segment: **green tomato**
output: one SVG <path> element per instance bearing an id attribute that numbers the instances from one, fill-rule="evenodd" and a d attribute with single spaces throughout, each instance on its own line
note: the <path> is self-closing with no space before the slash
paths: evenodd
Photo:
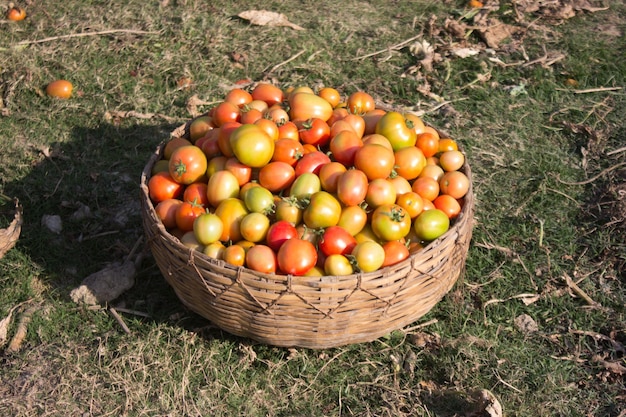
<path id="1" fill-rule="evenodd" d="M 405 118 L 400 112 L 391 111 L 383 115 L 376 124 L 375 133 L 385 136 L 391 144 L 394 152 L 405 147 L 414 146 L 416 142 L 417 136 L 414 130 L 409 127 Z"/>
<path id="2" fill-rule="evenodd" d="M 418 238 L 427 241 L 432 241 L 444 234 L 449 228 L 449 218 L 442 210 L 436 209 L 432 209 L 421 212 L 414 220 L 413 227 Z"/>
<path id="3" fill-rule="evenodd" d="M 334 196 L 327 192 L 323 191 L 319 191 L 311 195 L 310 203 L 304 211 L 303 216 L 303 220 L 306 226 L 313 229 L 324 228 L 336 225 L 340 218 L 342 209 L 341 204 Z"/>
<path id="4" fill-rule="evenodd" d="M 223 224 L 221 219 L 216 215 L 208 212 L 198 216 L 194 221 L 193 228 L 194 235 L 199 243 L 206 246 L 219 240 L 223 232 Z"/>
<path id="5" fill-rule="evenodd" d="M 383 246 L 376 242 L 367 240 L 357 244 L 352 251 L 351 255 L 356 263 L 358 269 L 364 273 L 376 271 L 383 265 L 385 257 L 385 252 Z"/>

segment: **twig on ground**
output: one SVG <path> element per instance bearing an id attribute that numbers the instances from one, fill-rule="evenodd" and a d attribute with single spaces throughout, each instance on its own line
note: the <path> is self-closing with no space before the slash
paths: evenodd
<path id="1" fill-rule="evenodd" d="M 275 65 L 268 70 L 264 71 L 263 78 L 265 78 L 270 74 L 282 66 L 294 60 L 307 51 L 303 49 L 286 60 Z"/>
<path id="2" fill-rule="evenodd" d="M 142 35 L 147 34 L 157 34 L 161 32 L 155 31 L 148 31 L 125 29 L 111 29 L 113 30 L 108 30 L 93 32 L 74 33 L 72 34 L 62 35 L 39 39 L 37 40 L 28 40 L 17 42 L 14 46 L 22 46 L 42 43 L 65 39 L 81 37 L 94 36 L 99 36 L 113 34 L 117 33 L 136 34 Z"/>
<path id="3" fill-rule="evenodd" d="M 399 43 L 377 51 L 364 55 L 353 58 L 351 59 L 354 60 L 360 60 L 387 52 L 391 50 L 396 50 L 400 49 L 408 44 L 413 41 L 418 39 L 422 37 L 421 33 L 420 35 L 415 36 L 405 40 Z"/>
<path id="4" fill-rule="evenodd" d="M 604 175 L 612 171 L 621 167 L 626 166 L 626 162 L 622 162 L 624 163 L 617 164 L 606 169 L 605 169 L 593 177 L 590 178 L 584 181 L 576 182 L 568 182 L 562 181 L 558 175 L 557 176 L 557 181 L 558 181 L 563 184 L 568 185 L 584 185 L 589 184 L 595 181 Z"/>
<path id="5" fill-rule="evenodd" d="M 435 324 L 439 321 L 437 319 L 433 319 L 426 322 L 410 327 L 405 329 L 401 329 L 402 332 L 406 334 L 411 332 L 433 324 Z"/>
<path id="6" fill-rule="evenodd" d="M 585 300 L 590 306 L 598 307 L 601 305 L 596 302 L 587 295 L 585 291 L 580 288 L 572 279 L 567 273 L 564 273 L 563 278 L 568 286 L 570 288 L 579 296 Z"/>
<path id="7" fill-rule="evenodd" d="M 179 120 L 173 117 L 168 116 L 160 113 L 142 113 L 130 110 L 132 111 L 107 111 L 104 116 L 106 120 L 111 120 L 115 118 L 132 118 L 144 119 L 161 118 L 168 122 L 174 122 Z"/>
<path id="8" fill-rule="evenodd" d="M 626 150 L 626 145 L 625 147 L 619 148 L 612 151 L 606 153 L 607 156 L 610 156 L 618 153 L 625 152 Z"/>
<path id="9" fill-rule="evenodd" d="M 621 90 L 624 87 L 604 87 L 594 88 L 582 90 L 571 90 L 564 88 L 556 88 L 556 90 L 563 91 L 569 91 L 575 94 L 579 94 L 594 93 L 598 92 L 615 91 Z"/>
<path id="10" fill-rule="evenodd" d="M 131 332 L 121 316 L 117 313 L 116 309 L 110 306 L 109 311 L 110 313 L 120 325 L 124 331 L 125 333 L 130 334 Z"/>
<path id="11" fill-rule="evenodd" d="M 21 315 L 18 324 L 16 332 L 13 337 L 6 350 L 7 353 L 17 353 L 21 348 L 23 342 L 27 334 L 27 329 L 32 319 L 32 314 L 38 309 L 39 305 L 34 305 L 27 308 Z"/>

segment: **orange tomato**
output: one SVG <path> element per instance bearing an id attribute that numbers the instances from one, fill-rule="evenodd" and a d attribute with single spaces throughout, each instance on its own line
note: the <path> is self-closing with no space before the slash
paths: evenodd
<path id="1" fill-rule="evenodd" d="M 72 93 L 73 87 L 72 83 L 66 80 L 55 80 L 47 85 L 46 90 L 46 94 L 51 97 L 63 99 L 69 99 Z"/>
<path id="2" fill-rule="evenodd" d="M 457 142 L 450 138 L 440 138 L 439 141 L 439 152 L 443 152 L 451 150 L 458 150 L 458 147 Z"/>
<path id="3" fill-rule="evenodd" d="M 442 153 L 439 157 L 439 164 L 443 170 L 448 172 L 455 171 L 459 169 L 463 166 L 465 159 L 464 154 L 457 150 L 450 150 Z"/>
<path id="4" fill-rule="evenodd" d="M 439 139 L 434 135 L 430 132 L 422 132 L 417 135 L 416 146 L 421 149 L 424 154 L 426 158 L 433 156 L 439 152 Z"/>
<path id="5" fill-rule="evenodd" d="M 459 214 L 461 210 L 461 206 L 457 200 L 451 196 L 446 194 L 440 194 L 433 202 L 434 207 L 442 211 L 451 219 L 456 218 Z"/>
<path id="6" fill-rule="evenodd" d="M 340 93 L 335 89 L 331 87 L 323 87 L 318 93 L 318 95 L 328 101 L 330 105 L 334 108 L 340 103 L 341 99 Z"/>
<path id="7" fill-rule="evenodd" d="M 439 184 L 435 179 L 428 177 L 419 177 L 412 183 L 412 190 L 421 196 L 422 198 L 431 202 L 439 195 L 440 188 Z"/>
<path id="8" fill-rule="evenodd" d="M 459 171 L 452 171 L 444 173 L 444 174 L 439 181 L 440 189 L 441 193 L 444 194 L 449 195 L 455 199 L 459 199 L 464 197 L 469 190 L 470 183 L 468 177 L 463 173 Z"/>

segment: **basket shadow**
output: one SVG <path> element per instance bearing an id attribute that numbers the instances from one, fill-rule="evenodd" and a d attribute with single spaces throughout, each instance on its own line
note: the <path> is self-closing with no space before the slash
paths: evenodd
<path id="1" fill-rule="evenodd" d="M 73 129 L 68 140 L 53 143 L 49 148 L 41 148 L 28 175 L 16 181 L 5 183 L 3 191 L 5 195 L 18 198 L 24 209 L 22 231 L 16 247 L 23 257 L 22 262 L 29 262 L 42 272 L 40 276 L 51 290 L 46 295 L 64 301 L 70 301 L 69 293 L 87 276 L 102 269 L 112 262 L 123 261 L 143 237 L 139 198 L 139 181 L 143 167 L 158 144 L 167 138 L 175 126 L 167 124 L 131 124 L 124 122 L 124 126 L 118 127 L 108 123 L 101 123 L 95 128 L 78 126 Z M 114 303 L 147 313 L 154 320 L 164 320 L 183 307 L 157 269 L 151 256 L 147 253 L 136 276 L 134 287 L 120 296 Z M 51 226 L 60 221 L 60 230 L 51 230 Z"/>

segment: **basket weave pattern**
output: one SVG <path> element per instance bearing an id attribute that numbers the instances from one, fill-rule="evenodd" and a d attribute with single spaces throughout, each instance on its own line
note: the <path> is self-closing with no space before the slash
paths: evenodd
<path id="1" fill-rule="evenodd" d="M 185 246 L 167 231 L 158 218 L 149 197 L 147 185 L 152 167 L 161 158 L 162 144 L 154 153 L 145 167 L 141 177 L 141 199 L 143 228 L 158 267 L 181 301 L 190 309 L 229 333 L 254 339 L 265 344 L 290 347 L 325 348 L 370 341 L 413 322 L 428 312 L 451 289 L 463 270 L 472 233 L 473 197 L 471 186 L 461 213 L 448 232 L 404 261 L 371 273 L 359 273 L 346 276 L 327 276 L 317 277 L 265 274 L 210 258 Z M 470 168 L 467 164 L 462 169 L 471 180 Z"/>

